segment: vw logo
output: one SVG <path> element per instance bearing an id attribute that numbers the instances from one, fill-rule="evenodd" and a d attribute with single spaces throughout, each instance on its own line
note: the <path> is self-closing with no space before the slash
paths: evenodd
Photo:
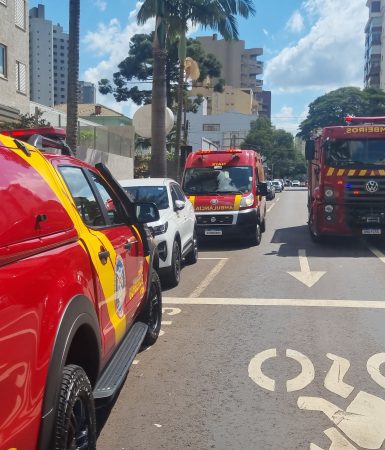
<path id="1" fill-rule="evenodd" d="M 374 193 L 378 191 L 379 187 L 378 183 L 376 181 L 372 180 L 366 183 L 365 188 L 369 193 Z"/>
<path id="2" fill-rule="evenodd" d="M 211 219 L 211 223 L 215 223 L 216 222 L 216 218 L 215 217 L 211 217 L 210 221 Z"/>
<path id="3" fill-rule="evenodd" d="M 219 204 L 218 203 L 218 200 L 216 199 L 211 199 L 210 202 L 210 204 L 215 205 Z"/>

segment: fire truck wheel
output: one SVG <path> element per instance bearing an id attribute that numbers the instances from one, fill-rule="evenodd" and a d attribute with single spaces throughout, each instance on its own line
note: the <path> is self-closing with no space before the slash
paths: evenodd
<path id="1" fill-rule="evenodd" d="M 178 285 L 180 281 L 181 267 L 181 253 L 179 244 L 177 240 L 173 241 L 172 256 L 171 269 L 165 278 L 166 283 L 168 287 L 174 287 Z"/>
<path id="2" fill-rule="evenodd" d="M 191 251 L 186 255 L 185 259 L 186 263 L 190 264 L 194 264 L 197 262 L 198 258 L 198 243 L 196 231 L 194 231 L 193 236 L 193 245 Z"/>
<path id="3" fill-rule="evenodd" d="M 64 367 L 61 381 L 58 404 L 56 412 L 55 425 L 53 437 L 55 450 L 67 450 L 80 448 L 96 450 L 96 425 L 94 401 L 90 382 L 86 374 L 82 368 L 76 365 L 68 365 Z"/>
<path id="4" fill-rule="evenodd" d="M 315 234 L 312 229 L 309 223 L 309 227 L 308 227 L 311 239 L 314 243 L 320 243 L 324 240 L 324 236 Z"/>
<path id="5" fill-rule="evenodd" d="M 257 221 L 252 237 L 252 244 L 256 246 L 258 246 L 261 242 L 261 227 L 259 221 Z"/>
<path id="6" fill-rule="evenodd" d="M 261 231 L 263 234 L 266 230 L 266 219 L 264 218 L 263 222 L 261 224 Z"/>
<path id="7" fill-rule="evenodd" d="M 160 331 L 161 326 L 162 310 L 162 301 L 161 286 L 160 282 L 159 277 L 156 271 L 152 271 L 151 285 L 149 295 L 146 307 L 142 314 L 140 318 L 141 321 L 148 325 L 148 329 L 145 337 L 143 343 L 144 346 L 149 346 L 154 344 L 158 338 Z"/>

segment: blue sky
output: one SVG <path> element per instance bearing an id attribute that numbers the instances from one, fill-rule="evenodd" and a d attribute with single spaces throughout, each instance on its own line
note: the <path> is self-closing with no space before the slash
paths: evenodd
<path id="1" fill-rule="evenodd" d="M 264 53 L 260 60 L 264 62 L 264 73 L 261 77 L 264 81 L 264 89 L 272 91 L 272 121 L 274 125 L 295 133 L 300 122 L 306 117 L 308 104 L 316 98 L 336 88 L 344 86 L 363 86 L 364 46 L 364 30 L 368 17 L 368 9 L 364 0 L 254 0 L 257 14 L 247 20 L 238 19 L 240 39 L 245 40 L 246 48 L 263 47 Z M 131 0 L 81 0 L 81 29 L 80 78 L 97 83 L 100 78 L 111 78 L 119 63 L 127 54 L 129 40 L 136 33 L 153 31 L 154 24 L 151 20 L 143 26 L 136 25 L 136 13 L 142 3 Z M 68 32 L 68 2 L 59 2 L 55 0 L 29 0 L 30 8 L 42 2 L 46 7 L 46 18 L 61 24 Z M 116 103 L 113 98 L 99 95 L 97 100 L 132 117 L 136 107 L 130 103 Z M 192 30 L 192 36 L 212 34 L 212 30 Z"/>

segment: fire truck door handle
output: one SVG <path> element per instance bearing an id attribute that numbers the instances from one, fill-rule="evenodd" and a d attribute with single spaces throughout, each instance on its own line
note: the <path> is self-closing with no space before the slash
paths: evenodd
<path id="1" fill-rule="evenodd" d="M 136 244 L 138 241 L 134 238 L 133 238 L 129 240 L 124 244 L 124 248 L 129 251 L 130 250 L 131 250 L 132 245 Z"/>
<path id="2" fill-rule="evenodd" d="M 108 251 L 100 251 L 98 254 L 100 259 L 102 263 L 102 264 L 106 264 L 107 262 L 108 257 L 110 256 L 110 252 Z"/>

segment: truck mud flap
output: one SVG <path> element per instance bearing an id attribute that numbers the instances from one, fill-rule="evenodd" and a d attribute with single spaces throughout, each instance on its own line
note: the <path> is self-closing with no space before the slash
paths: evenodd
<path id="1" fill-rule="evenodd" d="M 147 325 L 141 322 L 138 322 L 133 325 L 131 329 L 125 337 L 98 381 L 93 392 L 96 403 L 102 403 L 111 399 L 117 394 L 127 375 L 130 367 L 135 357 L 138 352 L 145 337 L 148 327 Z"/>

